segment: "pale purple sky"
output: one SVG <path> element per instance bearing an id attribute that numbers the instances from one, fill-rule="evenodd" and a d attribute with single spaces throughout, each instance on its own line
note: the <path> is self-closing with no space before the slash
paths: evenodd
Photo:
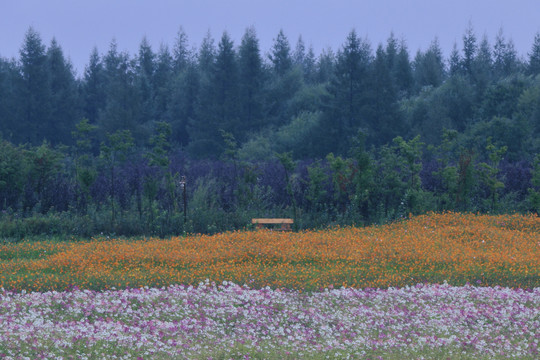
<path id="1" fill-rule="evenodd" d="M 142 39 L 145 35 L 156 52 L 162 42 L 172 48 L 178 29 L 182 26 L 192 45 L 197 47 L 209 29 L 217 43 L 225 29 L 238 46 L 246 27 L 254 26 L 257 32 L 262 53 L 268 53 L 279 30 L 283 29 L 293 48 L 300 34 L 307 45 L 312 44 L 317 55 L 323 48 L 331 47 L 335 51 L 341 47 L 353 27 L 361 37 L 367 37 L 374 49 L 380 42 L 384 43 L 392 31 L 396 37 L 405 39 L 412 58 L 418 49 L 425 50 L 436 36 L 447 58 L 455 41 L 461 50 L 463 34 L 470 21 L 479 40 L 485 34 L 493 45 L 498 29 L 503 28 L 505 38 L 512 38 L 519 55 L 525 57 L 530 50 L 535 34 L 540 31 L 540 0 L 377 0 L 373 1 L 333 0 L 175 0 L 0 0 L 0 57 L 17 59 L 26 32 L 31 25 L 39 33 L 47 47 L 54 35 L 80 76 L 88 61 L 91 50 L 96 45 L 101 54 L 105 54 L 112 39 L 116 39 L 119 49 L 135 55 Z"/>

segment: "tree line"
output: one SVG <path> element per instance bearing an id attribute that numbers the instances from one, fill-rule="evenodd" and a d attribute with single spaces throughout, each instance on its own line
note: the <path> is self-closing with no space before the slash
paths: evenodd
<path id="1" fill-rule="evenodd" d="M 55 38 L 45 47 L 37 30 L 28 29 L 17 60 L 0 58 L 0 120 L 1 150 L 0 197 L 6 233 L 14 232 L 16 222 L 35 217 L 69 225 L 73 233 L 91 234 L 97 231 L 164 234 L 177 229 L 202 232 L 242 227 L 251 215 L 292 213 L 300 227 L 337 223 L 368 223 L 385 221 L 428 210 L 493 211 L 539 211 L 538 152 L 540 141 L 540 34 L 536 35 L 527 58 L 519 57 L 512 43 L 499 30 L 493 47 L 485 36 L 479 40 L 471 26 L 463 33 L 461 51 L 456 43 L 448 59 L 444 59 L 438 40 L 411 58 L 405 41 L 392 35 L 373 50 L 371 43 L 352 30 L 339 50 L 326 49 L 316 56 L 300 37 L 293 48 L 283 30 L 278 33 L 267 56 L 262 55 L 255 29 L 248 27 L 237 47 L 225 31 L 217 44 L 209 32 L 198 49 L 190 47 L 186 32 L 179 31 L 172 51 L 163 44 L 156 53 L 144 38 L 135 56 L 119 51 L 114 40 L 104 55 L 93 49 L 83 75 L 78 78 Z M 186 225 L 182 220 L 178 187 L 180 175 L 187 175 L 189 195 L 201 212 Z M 90 228 L 87 221 L 92 214 L 95 227 Z M 64 233 L 67 225 L 57 225 Z"/>

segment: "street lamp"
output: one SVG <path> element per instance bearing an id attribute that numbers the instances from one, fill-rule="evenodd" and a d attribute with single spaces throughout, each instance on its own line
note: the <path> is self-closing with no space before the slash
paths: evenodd
<path id="1" fill-rule="evenodd" d="M 182 192 L 183 200 L 183 205 L 184 219 L 184 223 L 186 223 L 187 217 L 187 209 L 186 190 L 186 177 L 184 176 L 182 176 L 180 181 L 179 184 L 181 188 Z"/>

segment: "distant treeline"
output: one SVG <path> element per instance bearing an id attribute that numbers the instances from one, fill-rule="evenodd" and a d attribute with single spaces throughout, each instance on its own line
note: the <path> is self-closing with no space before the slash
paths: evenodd
<path id="1" fill-rule="evenodd" d="M 386 43 L 373 46 L 351 30 L 340 50 L 325 49 L 319 56 L 299 38 L 293 50 L 285 34 L 280 30 L 267 57 L 262 56 L 255 28 L 248 28 L 237 46 L 225 32 L 217 44 L 209 32 L 197 50 L 190 47 L 187 35 L 181 30 L 171 51 L 164 44 L 156 53 L 144 38 L 135 57 L 119 51 L 114 40 L 106 54 L 93 50 L 83 76 L 78 79 L 55 39 L 46 48 L 36 30 L 28 29 L 18 59 L 0 59 L 0 208 L 3 212 L 0 231 L 7 237 L 41 232 L 91 235 L 97 232 L 136 234 L 165 234 L 184 231 L 211 232 L 242 227 L 254 216 L 295 216 L 298 227 L 316 227 L 330 224 L 381 222 L 428 210 L 493 211 L 539 211 L 539 159 L 540 135 L 540 33 L 536 37 L 526 58 L 517 55 L 512 42 L 499 31 L 492 46 L 486 37 L 478 40 L 471 26 L 463 34 L 461 50 L 456 46 L 446 60 L 436 39 L 427 50 L 410 55 L 405 42 L 390 35 Z M 190 212 L 184 225 L 179 176 L 186 176 Z"/>

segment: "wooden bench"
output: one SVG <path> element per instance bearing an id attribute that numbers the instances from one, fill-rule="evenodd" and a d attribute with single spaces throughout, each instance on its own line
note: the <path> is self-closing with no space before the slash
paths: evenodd
<path id="1" fill-rule="evenodd" d="M 284 231 L 291 231 L 291 224 L 293 224 L 293 219 L 287 218 L 255 218 L 253 219 L 252 220 L 252 224 L 256 224 L 256 229 L 261 229 L 266 225 L 280 224 L 282 226 L 279 228 L 277 228 L 273 230 Z"/>

